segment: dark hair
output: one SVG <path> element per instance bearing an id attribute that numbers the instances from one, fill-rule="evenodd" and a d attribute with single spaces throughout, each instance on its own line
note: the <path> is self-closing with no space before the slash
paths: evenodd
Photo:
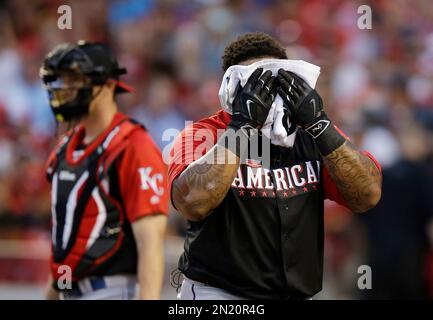
<path id="1" fill-rule="evenodd" d="M 276 40 L 266 33 L 259 32 L 245 34 L 239 37 L 225 48 L 222 58 L 222 65 L 223 71 L 226 71 L 230 66 L 238 64 L 243 61 L 256 58 L 267 57 L 273 57 L 281 59 L 288 59 L 285 49 Z"/>

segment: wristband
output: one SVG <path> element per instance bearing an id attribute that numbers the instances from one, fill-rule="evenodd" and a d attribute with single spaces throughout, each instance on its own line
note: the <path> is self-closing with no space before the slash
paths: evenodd
<path id="1" fill-rule="evenodd" d="M 324 156 L 326 156 L 341 146 L 347 139 L 341 135 L 334 126 L 331 121 L 326 115 L 327 114 L 322 114 L 314 123 L 306 128 L 305 129 L 313 138 L 315 142 L 319 149 L 320 153 Z"/>

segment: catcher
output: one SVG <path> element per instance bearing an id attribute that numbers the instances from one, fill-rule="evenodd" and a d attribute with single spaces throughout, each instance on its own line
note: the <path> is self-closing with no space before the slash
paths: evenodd
<path id="1" fill-rule="evenodd" d="M 47 165 L 47 177 L 51 184 L 52 238 L 51 273 L 46 298 L 51 299 L 159 299 L 163 274 L 163 242 L 168 210 L 166 186 L 166 169 L 159 150 L 143 126 L 119 112 L 115 100 L 116 94 L 133 90 L 119 80 L 119 75 L 126 73 L 125 68 L 120 68 L 113 54 L 105 44 L 80 42 L 59 45 L 45 57 L 40 73 L 49 97 L 49 103 L 57 121 L 67 123 L 72 128 L 62 137 L 49 158 Z M 70 274 L 69 284 L 64 278 Z"/>

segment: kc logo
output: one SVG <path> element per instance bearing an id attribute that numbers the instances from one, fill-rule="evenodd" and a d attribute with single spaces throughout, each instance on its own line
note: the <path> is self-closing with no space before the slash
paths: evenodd
<path id="1" fill-rule="evenodd" d="M 150 187 L 153 190 L 156 195 L 161 196 L 164 192 L 164 187 L 158 186 L 158 182 L 160 186 L 163 181 L 163 177 L 161 173 L 159 173 L 151 174 L 153 169 L 152 167 L 148 167 L 144 168 L 139 168 L 138 170 L 140 175 L 141 183 L 141 189 L 144 190 L 149 190 Z"/>

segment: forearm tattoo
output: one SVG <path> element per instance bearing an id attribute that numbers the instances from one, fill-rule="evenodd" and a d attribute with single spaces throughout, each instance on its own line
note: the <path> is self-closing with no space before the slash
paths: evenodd
<path id="1" fill-rule="evenodd" d="M 362 212 L 368 209 L 368 201 L 375 194 L 373 194 L 377 188 L 381 188 L 382 177 L 380 171 L 371 159 L 367 156 L 357 151 L 348 140 L 343 145 L 324 158 L 324 163 L 336 184 L 338 189 L 349 208 L 355 212 Z"/>
<path id="2" fill-rule="evenodd" d="M 179 210 L 189 210 L 189 211 L 213 209 L 223 200 L 230 187 L 236 175 L 239 164 L 239 158 L 235 161 L 229 163 L 225 163 L 224 159 L 226 159 L 228 151 L 221 146 L 216 145 L 203 157 L 194 162 L 185 169 L 173 184 L 173 199 Z M 221 155 L 225 158 L 220 159 Z"/>

